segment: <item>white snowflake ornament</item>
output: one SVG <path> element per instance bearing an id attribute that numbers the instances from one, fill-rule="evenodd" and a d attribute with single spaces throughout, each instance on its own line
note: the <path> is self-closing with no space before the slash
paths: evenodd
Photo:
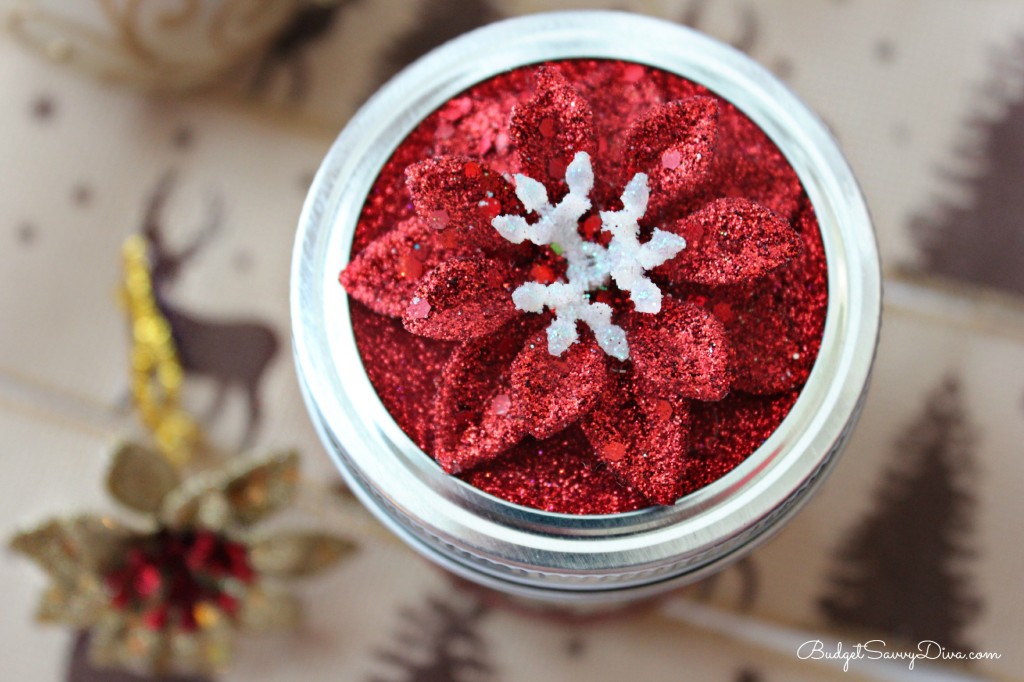
<path id="1" fill-rule="evenodd" d="M 578 230 L 580 220 L 591 207 L 589 196 L 595 182 L 590 157 L 586 152 L 578 152 L 566 170 L 566 183 L 570 190 L 557 205 L 551 205 L 543 184 L 522 174 L 514 175 L 516 194 L 528 212 L 540 216 L 537 222 L 529 224 L 524 216 L 502 215 L 493 218 L 492 225 L 506 240 L 517 244 L 526 241 L 539 245 L 555 245 L 567 262 L 566 282 L 543 283 L 526 281 L 511 294 L 516 308 L 525 312 L 540 313 L 547 307 L 556 314 L 547 330 L 549 354 L 560 356 L 578 339 L 577 321 L 583 321 L 591 328 L 599 345 L 605 353 L 623 361 L 630 357 L 625 331 L 611 321 L 612 308 L 604 303 L 590 301 L 590 292 L 608 285 L 612 279 L 621 290 L 628 291 L 637 312 L 655 314 L 661 310 L 662 292 L 644 273 L 669 260 L 686 247 L 685 238 L 656 228 L 647 244 L 639 244 L 639 220 L 646 212 L 649 196 L 647 176 L 638 172 L 626 186 L 622 195 L 623 210 L 599 212 L 603 230 L 612 234 L 608 247 L 583 239 Z"/>

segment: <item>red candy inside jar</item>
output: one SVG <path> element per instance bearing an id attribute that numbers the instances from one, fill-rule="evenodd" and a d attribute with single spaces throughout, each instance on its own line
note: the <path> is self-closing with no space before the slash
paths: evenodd
<path id="1" fill-rule="evenodd" d="M 768 136 L 737 108 L 698 83 L 659 69 L 627 61 L 576 59 L 523 67 L 489 78 L 448 100 L 402 139 L 373 184 L 356 225 L 349 262 L 339 277 L 350 298 L 352 328 L 365 372 L 385 407 L 403 431 L 447 472 L 500 499 L 540 510 L 573 514 L 612 514 L 672 503 L 722 477 L 752 454 L 776 430 L 798 397 L 819 352 L 828 305 L 828 272 L 818 220 L 795 170 Z"/>

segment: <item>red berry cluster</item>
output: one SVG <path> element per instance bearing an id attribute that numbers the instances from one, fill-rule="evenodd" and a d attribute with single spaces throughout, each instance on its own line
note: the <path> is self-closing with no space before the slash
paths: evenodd
<path id="1" fill-rule="evenodd" d="M 205 604 L 233 617 L 239 609 L 239 598 L 229 590 L 232 582 L 242 587 L 252 582 L 255 576 L 245 545 L 208 530 L 173 530 L 164 528 L 154 535 L 141 538 L 124 553 L 124 562 L 104 576 L 113 608 L 140 614 L 143 624 L 154 630 L 175 627 L 191 632 L 201 625 L 199 606 Z"/>

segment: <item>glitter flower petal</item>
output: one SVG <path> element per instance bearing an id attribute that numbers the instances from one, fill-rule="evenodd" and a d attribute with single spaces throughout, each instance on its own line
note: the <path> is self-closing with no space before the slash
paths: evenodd
<path id="1" fill-rule="evenodd" d="M 715 165 L 709 186 L 714 187 L 718 196 L 743 197 L 766 207 L 785 220 L 793 220 L 801 207 L 803 191 L 800 183 L 779 181 L 793 175 L 793 170 L 785 156 L 774 145 L 766 144 L 768 138 L 764 132 L 733 108 L 723 108 L 719 121 L 719 142 Z M 751 149 L 758 149 L 757 161 L 753 162 L 749 153 Z"/>
<path id="2" fill-rule="evenodd" d="M 641 382 L 648 395 L 666 398 L 684 397 L 699 400 L 720 400 L 729 392 L 729 368 L 732 355 L 725 329 L 720 321 L 704 309 L 691 303 L 680 303 L 667 296 L 663 300 L 663 311 L 657 316 L 638 315 L 631 317 L 628 329 L 635 371 L 639 373 Z"/>
<path id="3" fill-rule="evenodd" d="M 639 172 L 647 174 L 651 187 L 651 202 L 648 207 L 650 217 L 658 215 L 696 192 L 708 180 L 715 157 L 719 108 L 717 102 L 710 97 L 698 96 L 664 104 L 655 108 L 633 123 L 627 133 L 627 158 L 631 174 Z"/>
<path id="4" fill-rule="evenodd" d="M 636 488 L 650 501 L 666 505 L 674 503 L 681 495 L 682 481 L 691 461 L 686 455 L 688 447 L 687 437 L 688 423 L 685 401 L 670 401 L 663 398 L 649 399 L 638 398 L 629 381 L 621 377 L 609 383 L 598 405 L 581 421 L 581 426 L 597 456 L 621 480 Z"/>
<path id="5" fill-rule="evenodd" d="M 800 351 L 802 345 L 787 315 L 779 311 L 789 297 L 788 288 L 777 280 L 758 282 L 752 290 L 715 292 L 708 300 L 712 309 L 729 310 L 729 315 L 722 315 L 735 354 L 730 371 L 733 389 L 761 395 L 775 394 L 795 387 L 806 380 L 809 364 Z"/>
<path id="6" fill-rule="evenodd" d="M 553 356 L 548 349 L 548 341 L 545 334 L 538 334 L 530 338 L 512 364 L 511 387 L 511 399 L 515 410 L 525 419 L 528 430 L 534 437 L 542 439 L 551 436 L 577 421 L 593 407 L 611 379 L 607 356 L 598 346 L 591 335 L 587 335 L 568 349 L 561 357 Z"/>
<path id="7" fill-rule="evenodd" d="M 480 160 L 461 156 L 442 156 L 414 164 L 406 169 L 406 182 L 417 214 L 427 227 L 443 235 L 442 241 L 448 245 L 476 246 L 490 252 L 508 250 L 510 245 L 502 240 L 489 225 L 493 217 L 505 212 L 522 211 L 521 206 L 510 183 L 499 173 Z"/>
<path id="8" fill-rule="evenodd" d="M 505 264 L 491 259 L 477 258 L 473 259 L 453 259 L 439 265 L 421 280 L 403 316 L 403 324 L 408 331 L 426 337 L 444 340 L 465 340 L 494 332 L 517 314 L 509 292 L 512 284 L 518 279 Z"/>
<path id="9" fill-rule="evenodd" d="M 401 223 L 394 229 L 377 238 L 358 254 L 341 273 L 340 281 L 350 295 L 378 314 L 396 317 L 404 315 L 422 276 L 441 263 L 453 257 L 471 257 L 479 254 L 479 250 L 468 246 L 447 246 L 420 220 L 414 218 Z"/>
<path id="10" fill-rule="evenodd" d="M 512 407 L 512 400 L 508 386 L 511 365 L 532 329 L 526 325 L 527 318 L 520 318 L 492 334 L 468 341 L 452 353 L 439 378 L 437 398 L 435 402 L 433 438 L 435 459 L 449 473 L 465 471 L 495 456 L 521 439 L 526 433 L 525 425 L 517 417 Z"/>
<path id="11" fill-rule="evenodd" d="M 665 229 L 686 238 L 688 248 L 656 271 L 676 281 L 685 281 L 712 286 L 728 285 L 760 277 L 790 260 L 800 251 L 800 238 L 789 224 L 764 207 L 745 199 L 728 198 L 716 200 L 696 213 L 670 225 Z"/>
<path id="12" fill-rule="evenodd" d="M 820 239 L 808 232 L 802 234 L 803 249 L 792 262 L 753 284 L 711 290 L 706 304 L 724 324 L 734 352 L 731 370 L 733 388 L 758 395 L 771 395 L 801 386 L 807 379 L 817 354 L 821 339 L 820 331 L 827 308 L 827 295 L 824 284 L 807 282 L 808 273 L 824 272 L 824 255 Z M 797 315 L 810 316 L 810 321 Z"/>
<path id="13" fill-rule="evenodd" d="M 541 442 L 525 441 L 504 456 L 466 473 L 463 477 L 466 482 L 479 489 L 518 504 L 553 512 L 580 514 L 605 514 L 629 511 L 650 505 L 649 501 L 636 489 L 621 482 L 610 469 L 596 461 L 590 444 L 580 429 L 570 427 L 554 438 Z"/>
<path id="14" fill-rule="evenodd" d="M 514 108 L 511 116 L 510 129 L 518 154 L 522 173 L 543 183 L 551 196 L 561 196 L 567 190 L 563 179 L 567 168 L 577 152 L 594 153 L 593 113 L 590 106 L 556 69 L 541 67 L 536 72 L 536 93 L 530 100 Z"/>

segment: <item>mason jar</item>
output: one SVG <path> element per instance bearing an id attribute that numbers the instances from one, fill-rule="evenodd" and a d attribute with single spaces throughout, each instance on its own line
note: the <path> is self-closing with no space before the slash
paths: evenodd
<path id="1" fill-rule="evenodd" d="M 621 13 L 588 11 L 541 14 L 499 22 L 459 37 L 412 64 L 378 91 L 351 120 L 331 148 L 313 182 L 301 216 L 294 250 L 290 290 L 295 360 L 307 408 L 324 445 L 355 495 L 386 525 L 418 552 L 465 579 L 517 596 L 549 601 L 593 604 L 642 598 L 700 579 L 744 555 L 769 538 L 799 510 L 831 470 L 860 412 L 877 343 L 881 299 L 879 258 L 868 210 L 849 166 L 823 122 L 769 72 L 738 51 L 687 28 L 651 18 Z M 654 67 L 699 83 L 735 106 L 761 128 L 788 159 L 816 212 L 827 261 L 828 303 L 819 355 L 795 404 L 767 440 L 731 472 L 671 505 L 606 515 L 574 515 L 541 511 L 501 500 L 445 473 L 395 422 L 372 387 L 356 346 L 348 298 L 337 277 L 348 261 L 356 225 L 371 186 L 396 147 L 426 117 L 452 97 L 497 74 L 529 64 L 580 58 L 620 60 Z"/>

